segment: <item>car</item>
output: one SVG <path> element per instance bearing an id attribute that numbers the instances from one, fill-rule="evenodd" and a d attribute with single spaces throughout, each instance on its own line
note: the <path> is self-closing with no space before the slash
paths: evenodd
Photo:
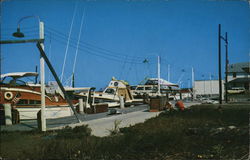
<path id="1" fill-rule="evenodd" d="M 232 87 L 232 88 L 228 90 L 228 93 L 234 94 L 237 93 L 244 93 L 245 92 L 245 88 L 243 87 Z"/>
<path id="2" fill-rule="evenodd" d="M 219 102 L 215 100 L 209 99 L 203 99 L 202 102 L 202 104 L 218 104 Z"/>

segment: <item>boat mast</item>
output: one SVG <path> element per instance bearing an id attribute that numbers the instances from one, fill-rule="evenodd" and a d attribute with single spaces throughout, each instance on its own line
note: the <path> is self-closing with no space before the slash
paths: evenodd
<path id="1" fill-rule="evenodd" d="M 194 100 L 196 96 L 195 93 L 195 87 L 194 74 L 194 68 L 192 66 L 192 90 L 193 94 L 193 98 Z"/>
<path id="2" fill-rule="evenodd" d="M 194 88 L 194 68 L 192 66 L 192 88 Z"/>
<path id="3" fill-rule="evenodd" d="M 170 63 L 168 66 L 168 80 L 170 83 Z"/>
<path id="4" fill-rule="evenodd" d="M 81 37 L 82 29 L 84 20 L 85 12 L 85 7 L 82 14 L 80 29 L 78 37 L 78 39 L 76 51 L 74 61 L 72 75 L 72 82 L 71 86 L 74 87 L 75 87 L 75 76 L 74 78 L 75 74 L 75 69 L 77 57 L 78 53 L 79 45 Z"/>
<path id="5" fill-rule="evenodd" d="M 76 13 L 77 7 L 77 1 L 76 1 L 74 10 L 73 17 L 71 22 L 69 34 L 67 42 L 66 50 L 65 51 L 64 60 L 63 64 L 62 69 L 60 80 L 62 82 L 63 81 L 63 77 L 65 66 L 66 61 L 67 57 L 68 50 L 69 46 L 70 36 L 71 38 L 72 29 Z"/>
<path id="6" fill-rule="evenodd" d="M 38 76 L 35 76 L 35 84 L 37 84 L 38 78 Z M 38 73 L 38 66 L 36 64 L 35 72 Z"/>
<path id="7" fill-rule="evenodd" d="M 160 56 L 158 56 L 158 93 L 160 96 Z"/>

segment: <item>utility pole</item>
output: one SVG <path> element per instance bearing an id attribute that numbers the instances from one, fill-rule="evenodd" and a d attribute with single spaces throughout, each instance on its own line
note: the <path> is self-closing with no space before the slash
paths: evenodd
<path id="1" fill-rule="evenodd" d="M 204 97 L 207 97 L 204 95 L 206 95 L 206 91 L 205 82 L 205 75 L 202 75 L 203 79 L 203 83 L 204 81 L 203 86 Z"/>
<path id="2" fill-rule="evenodd" d="M 158 56 L 158 95 L 160 95 L 160 56 Z"/>
<path id="3" fill-rule="evenodd" d="M 193 101 L 196 97 L 195 92 L 195 87 L 194 74 L 194 68 L 192 66 L 192 87 L 193 97 Z"/>
<path id="4" fill-rule="evenodd" d="M 219 103 L 222 104 L 222 87 L 221 72 L 221 24 L 219 24 L 218 37 L 218 62 L 219 68 L 218 66 L 219 72 Z"/>
<path id="5" fill-rule="evenodd" d="M 41 55 L 40 58 L 40 73 L 41 89 L 41 129 L 42 131 L 46 131 L 46 118 L 45 101 L 45 74 L 44 59 Z M 44 23 L 40 21 L 39 24 L 39 37 L 40 39 L 44 39 Z M 44 45 L 45 44 L 41 43 L 41 46 L 44 51 Z"/>
<path id="6" fill-rule="evenodd" d="M 225 102 L 228 103 L 228 66 L 229 62 L 228 57 L 228 44 L 227 31 L 225 34 L 225 40 L 226 44 L 225 45 L 226 52 L 226 56 L 225 71 Z"/>
<path id="7" fill-rule="evenodd" d="M 209 74 L 210 80 L 210 99 L 212 96 L 212 79 L 211 76 L 212 78 L 211 74 L 212 73 Z"/>

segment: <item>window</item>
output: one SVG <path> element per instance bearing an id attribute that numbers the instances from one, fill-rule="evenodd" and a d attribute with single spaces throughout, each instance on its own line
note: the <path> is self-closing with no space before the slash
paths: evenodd
<path id="1" fill-rule="evenodd" d="M 114 94 L 115 93 L 114 89 L 109 88 L 104 92 L 110 94 Z"/>
<path id="2" fill-rule="evenodd" d="M 28 100 L 24 99 L 20 99 L 22 100 L 19 100 L 17 104 L 19 105 L 23 105 L 28 104 Z"/>
<path id="3" fill-rule="evenodd" d="M 41 104 L 41 101 L 35 100 L 31 100 L 30 99 L 29 104 L 34 104 L 32 105 L 37 104 Z"/>
<path id="4" fill-rule="evenodd" d="M 152 90 L 152 87 L 145 87 L 145 90 Z"/>
<path id="5" fill-rule="evenodd" d="M 135 90 L 137 86 L 131 86 L 130 90 L 131 88 L 131 90 Z"/>
<path id="6" fill-rule="evenodd" d="M 137 90 L 144 90 L 144 87 L 138 87 Z"/>
<path id="7" fill-rule="evenodd" d="M 118 86 L 118 82 L 114 82 L 114 86 Z"/>
<path id="8" fill-rule="evenodd" d="M 236 78 L 237 76 L 236 72 L 233 73 L 233 78 Z"/>

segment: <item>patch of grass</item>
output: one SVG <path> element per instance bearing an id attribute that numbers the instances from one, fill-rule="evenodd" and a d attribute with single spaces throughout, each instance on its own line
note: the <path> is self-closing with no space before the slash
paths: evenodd
<path id="1" fill-rule="evenodd" d="M 119 127 L 122 121 L 120 120 L 115 120 L 114 123 L 114 128 L 109 130 L 110 134 L 110 136 L 114 136 L 118 135 L 120 131 L 120 127 Z"/>
<path id="2" fill-rule="evenodd" d="M 250 105 L 224 105 L 221 110 L 215 105 L 198 105 L 186 110 L 182 112 L 176 111 L 166 112 L 162 113 L 157 117 L 148 120 L 144 123 L 137 124 L 137 125 L 125 128 L 120 128 L 118 122 L 115 126 L 115 131 L 119 128 L 119 133 L 114 136 L 110 136 L 101 138 L 90 135 L 91 130 L 86 126 L 77 127 L 73 129 L 69 128 L 59 131 L 53 131 L 44 133 L 38 132 L 4 132 L 1 136 L 1 157 L 6 157 L 14 159 L 18 158 L 23 159 L 29 158 L 32 159 L 80 159 L 87 160 L 94 159 L 107 160 L 114 159 L 118 160 L 131 159 L 149 160 L 153 159 L 157 160 L 166 159 L 239 159 L 248 153 L 249 139 L 248 129 Z M 6 150 L 2 148 L 8 146 Z"/>
<path id="3" fill-rule="evenodd" d="M 32 131 L 34 132 L 1 132 L 0 141 L 0 157 L 6 157 L 11 159 L 15 159 L 25 157 L 24 151 L 26 150 L 28 151 L 32 151 L 34 146 L 39 144 L 41 140 L 42 134 L 42 133 Z"/>
<path id="4" fill-rule="evenodd" d="M 77 126 L 73 128 L 69 127 L 65 127 L 65 128 L 56 132 L 57 133 L 56 136 L 58 138 L 79 138 L 89 136 L 91 135 L 91 129 L 87 127 L 89 126 L 85 125 L 82 125 L 84 126 Z"/>

